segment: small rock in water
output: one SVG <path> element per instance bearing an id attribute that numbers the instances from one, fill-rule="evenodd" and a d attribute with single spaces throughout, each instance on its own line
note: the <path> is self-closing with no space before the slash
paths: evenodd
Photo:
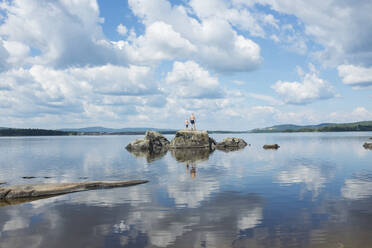
<path id="1" fill-rule="evenodd" d="M 44 179 L 49 179 L 54 177 L 47 176 L 44 176 Z"/>
<path id="2" fill-rule="evenodd" d="M 25 179 L 33 179 L 37 177 L 34 176 L 25 176 L 21 178 Z"/>
<path id="3" fill-rule="evenodd" d="M 277 144 L 267 144 L 262 147 L 265 149 L 278 149 L 280 146 Z"/>
<path id="4" fill-rule="evenodd" d="M 367 143 L 366 141 L 363 145 L 364 148 L 367 149 L 371 149 L 372 151 L 372 143 Z"/>
<path id="5" fill-rule="evenodd" d="M 79 179 L 88 179 L 88 177 L 79 177 Z"/>
<path id="6" fill-rule="evenodd" d="M 3 184 L 7 183 L 5 182 L 0 181 L 0 185 Z"/>

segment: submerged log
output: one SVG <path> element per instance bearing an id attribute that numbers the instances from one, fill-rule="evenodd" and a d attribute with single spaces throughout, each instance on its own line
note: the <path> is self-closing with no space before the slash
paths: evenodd
<path id="1" fill-rule="evenodd" d="M 140 184 L 147 183 L 147 180 L 134 180 L 130 181 L 96 181 L 90 182 L 68 183 L 41 184 L 19 185 L 3 187 L 0 188 L 0 200 L 16 199 L 29 198 L 38 198 L 54 196 L 64 194 L 77 192 L 90 190 L 110 188 L 121 187 L 125 187 Z"/>

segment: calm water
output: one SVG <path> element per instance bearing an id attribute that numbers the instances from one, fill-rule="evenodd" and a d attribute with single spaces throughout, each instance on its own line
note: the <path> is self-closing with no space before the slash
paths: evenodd
<path id="1" fill-rule="evenodd" d="M 331 248 L 354 247 L 372 248 L 372 150 L 365 150 L 361 145 L 372 136 L 371 132 L 360 133 L 258 134 L 234 135 L 243 138 L 252 145 L 242 150 L 227 153 L 219 151 L 211 153 L 192 151 L 169 152 L 158 157 L 129 153 L 124 149 L 125 145 L 140 136 L 63 137 L 36 137 L 0 138 L 0 181 L 6 181 L 9 185 L 48 182 L 69 182 L 93 180 L 149 179 L 150 183 L 128 188 L 120 188 L 76 193 L 15 205 L 7 205 L 3 202 L 0 208 L 0 247 L 199 247 L 324 247 Z M 266 143 L 277 143 L 281 146 L 279 150 L 263 150 L 262 145 Z M 212 135 L 217 141 L 228 135 Z M 35 179 L 23 179 L 24 176 L 35 176 Z"/>

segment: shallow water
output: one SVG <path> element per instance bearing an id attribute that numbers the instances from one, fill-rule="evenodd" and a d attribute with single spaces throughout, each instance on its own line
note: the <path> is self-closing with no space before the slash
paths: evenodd
<path id="1" fill-rule="evenodd" d="M 131 154 L 124 149 L 125 145 L 139 136 L 28 137 L 0 138 L 0 181 L 6 181 L 8 185 L 51 182 L 69 182 L 97 180 L 149 179 L 150 183 L 132 187 L 90 191 L 71 194 L 14 205 L 0 206 L 0 247 L 308 247 L 367 247 L 372 247 L 372 150 L 366 150 L 362 146 L 372 136 L 371 132 L 356 133 L 305 133 L 283 134 L 238 134 L 233 136 L 244 138 L 251 145 L 242 150 L 230 152 L 217 151 L 210 153 L 191 151 L 169 152 L 160 156 L 149 156 L 145 154 Z M 281 146 L 278 150 L 262 150 L 262 144 L 277 143 Z M 210 135 L 218 140 L 230 135 Z M 25 175 L 37 178 L 24 179 Z"/>

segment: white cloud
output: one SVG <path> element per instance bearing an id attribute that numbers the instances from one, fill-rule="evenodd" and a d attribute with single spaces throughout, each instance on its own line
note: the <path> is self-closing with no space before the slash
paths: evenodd
<path id="1" fill-rule="evenodd" d="M 342 78 L 342 82 L 345 84 L 353 86 L 362 88 L 371 86 L 372 84 L 372 67 L 366 67 L 350 65 L 345 65 L 345 64 L 337 67 L 339 76 Z"/>
<path id="2" fill-rule="evenodd" d="M 0 35 L 6 37 L 6 47 L 12 56 L 11 62 L 17 62 L 22 65 L 38 64 L 49 65 L 60 68 L 64 68 L 72 66 L 99 65 L 108 63 L 117 64 L 125 64 L 126 60 L 125 55 L 109 43 L 104 36 L 100 25 L 103 21 L 99 16 L 98 3 L 94 0 L 85 0 L 81 1 L 63 0 L 58 1 L 42 0 L 33 1 L 21 0 L 15 0 L 10 3 L 6 2 L 2 2 L 0 7 L 8 16 L 0 26 Z M 31 57 L 25 58 L 31 49 L 35 52 Z"/>
<path id="3" fill-rule="evenodd" d="M 125 25 L 124 27 L 124 25 L 120 23 L 117 27 L 117 29 L 116 29 L 119 34 L 123 36 L 124 36 L 126 35 L 128 31 L 126 27 Z"/>
<path id="4" fill-rule="evenodd" d="M 372 119 L 372 112 L 364 107 L 363 106 L 359 106 L 350 111 L 338 111 L 330 113 L 325 119 L 329 121 L 340 122 L 348 122 L 363 121 L 367 121 Z"/>
<path id="5" fill-rule="evenodd" d="M 212 18 L 217 18 L 221 20 L 224 20 L 241 29 L 249 32 L 252 36 L 265 37 L 265 32 L 262 26 L 265 24 L 273 25 L 276 21 L 272 15 L 256 14 L 251 13 L 248 9 L 240 8 L 236 8 L 230 4 L 226 1 L 222 0 L 207 0 L 203 1 L 191 0 L 190 5 L 198 17 L 205 20 Z"/>
<path id="6" fill-rule="evenodd" d="M 278 100 L 271 96 L 267 95 L 260 94 L 254 93 L 248 93 L 247 96 L 250 97 L 260 100 L 266 101 L 267 102 L 272 105 L 279 105 L 283 104 L 282 102 Z"/>
<path id="7" fill-rule="evenodd" d="M 287 14 L 294 15 L 304 23 L 305 34 L 306 34 L 324 47 L 318 54 L 320 61 L 336 65 L 340 63 L 344 63 L 345 60 L 352 64 L 363 64 L 367 66 L 372 65 L 372 45 L 370 41 L 372 36 L 372 23 L 370 14 L 372 10 L 372 2 L 363 0 L 353 1 L 321 1 L 323 0 L 310 1 L 302 0 L 294 2 L 290 0 L 257 0 L 254 2 L 265 5 L 268 4 L 273 10 Z"/>
<path id="8" fill-rule="evenodd" d="M 271 41 L 272 40 L 276 43 L 280 42 L 280 40 L 277 35 L 273 34 L 270 36 Z"/>
<path id="9" fill-rule="evenodd" d="M 121 43 L 123 46 L 125 51 L 133 62 L 142 63 L 146 64 L 167 59 L 169 60 L 186 56 L 192 52 L 196 51 L 196 47 L 174 30 L 172 26 L 166 23 L 162 22 L 155 22 L 147 26 L 145 34 L 137 38 L 130 44 L 127 42 Z"/>
<path id="10" fill-rule="evenodd" d="M 167 90 L 171 90 L 171 95 L 176 97 L 187 98 L 218 98 L 223 97 L 223 92 L 221 89 L 217 78 L 210 75 L 208 71 L 201 67 L 193 61 L 179 62 L 174 62 L 172 71 L 168 72 L 167 76 L 165 80 L 168 85 Z"/>
<path id="11" fill-rule="evenodd" d="M 237 33 L 226 19 L 215 16 L 211 16 L 203 10 L 199 20 L 189 15 L 185 7 L 178 5 L 172 6 L 168 1 L 162 0 L 156 2 L 156 5 L 153 1 L 145 0 L 130 0 L 129 5 L 136 16 L 140 18 L 146 26 L 146 29 L 150 28 L 154 23 L 161 22 L 171 26 L 174 32 L 194 46 L 196 48 L 185 52 L 184 57 L 196 59 L 203 65 L 205 65 L 212 69 L 223 72 L 246 71 L 254 70 L 261 64 L 260 47 L 253 41 Z M 163 54 L 168 54 L 167 47 L 158 47 L 158 53 Z M 141 53 L 139 56 L 143 56 L 150 59 L 153 56 Z M 149 39 L 149 46 L 157 45 L 155 39 L 155 44 Z M 173 43 L 173 39 L 167 39 L 167 43 Z"/>
<path id="12" fill-rule="evenodd" d="M 126 67 L 111 65 L 81 68 L 72 68 L 61 70 L 52 69 L 44 66 L 34 65 L 29 70 L 19 69 L 6 72 L 0 74 L 0 99 L 4 106 L 0 106 L 0 113 L 10 118 L 18 119 L 24 123 L 29 123 L 31 118 L 35 121 L 39 118 L 47 118 L 52 115 L 53 123 L 57 123 L 63 119 L 86 121 L 99 119 L 104 116 L 109 120 L 122 119 L 137 113 L 137 108 L 142 106 L 157 107 L 164 105 L 166 101 L 158 98 L 162 93 L 159 89 L 157 83 L 152 80 L 153 76 L 151 68 L 139 66 Z M 51 120 L 43 119 L 49 123 Z"/>
<path id="13" fill-rule="evenodd" d="M 9 54 L 9 63 L 13 63 L 16 64 L 21 63 L 23 59 L 25 59 L 28 55 L 30 51 L 30 48 L 26 45 L 20 42 L 14 41 L 4 41 L 4 46 L 7 51 Z"/>
<path id="14" fill-rule="evenodd" d="M 9 54 L 7 50 L 4 46 L 4 44 L 2 40 L 1 39 L 0 37 L 0 72 L 1 72 L 7 69 L 8 65 L 7 60 L 9 56 Z"/>
<path id="15" fill-rule="evenodd" d="M 325 117 L 308 110 L 300 112 L 284 111 L 272 106 L 284 103 L 305 104 L 321 99 L 333 98 L 335 94 L 332 85 L 319 77 L 318 72 L 303 73 L 299 82 L 277 82 L 273 87 L 284 101 L 279 101 L 275 97 L 244 91 L 242 86 L 237 90 L 228 88 L 229 73 L 255 70 L 262 63 L 261 48 L 251 37 L 267 38 L 299 53 L 308 52 L 310 36 L 315 38 L 327 49 L 344 46 L 345 40 L 341 39 L 340 44 L 324 43 L 314 32 L 328 32 L 325 24 L 313 24 L 312 19 L 296 7 L 309 6 L 302 2 L 290 5 L 285 12 L 286 2 L 266 1 L 276 11 L 296 14 L 300 19 L 299 23 L 283 24 L 283 20 L 277 12 L 263 10 L 253 2 L 216 0 L 194 1 L 175 3 L 165 0 L 129 0 L 128 4 L 138 22 L 142 22 L 144 29 L 121 24 L 114 28 L 123 38 L 119 41 L 110 41 L 102 31 L 104 19 L 100 17 L 99 7 L 96 0 L 34 0 L 36 1 L 16 0 L 0 2 L 0 11 L 4 12 L 0 25 L 0 112 L 4 126 L 39 126 L 48 123 L 59 126 L 63 123 L 81 124 L 116 121 L 117 125 L 150 126 L 155 122 L 164 127 L 177 126 L 190 111 L 196 111 L 199 119 L 208 125 L 225 128 L 227 121 L 235 120 L 228 128 L 239 129 L 247 123 L 253 127 L 289 120 L 301 123 L 321 119 Z M 354 66 L 346 58 L 338 69 L 344 83 L 357 87 L 369 87 L 370 67 Z M 351 118 L 370 116 L 370 111 L 362 107 L 353 112 Z M 258 99 L 271 106 L 257 106 L 253 99 Z M 236 74 L 236 83 L 241 85 L 242 74 Z M 338 110 L 331 118 L 343 118 Z M 320 11 L 315 5 L 309 16 Z M 341 23 L 336 15 L 337 22 L 331 18 L 331 25 Z M 321 9 L 321 19 L 328 20 L 324 14 Z M 164 118 L 172 119 L 169 123 L 163 123 Z M 169 64 L 174 64 L 170 71 L 166 71 Z M 339 16 L 355 17 L 344 13 Z M 304 36 L 305 31 L 309 36 Z"/>
<path id="16" fill-rule="evenodd" d="M 311 72 L 307 73 L 302 76 L 302 82 L 296 82 L 277 81 L 272 87 L 286 103 L 291 104 L 306 104 L 311 103 L 318 100 L 323 100 L 332 98 L 336 96 L 333 86 L 325 80 L 319 77 L 318 72 L 314 68 L 312 69 L 313 66 L 310 66 Z"/>

